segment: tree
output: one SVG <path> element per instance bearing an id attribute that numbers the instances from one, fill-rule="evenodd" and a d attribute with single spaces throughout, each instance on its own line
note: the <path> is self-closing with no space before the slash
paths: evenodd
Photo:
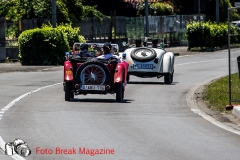
<path id="1" fill-rule="evenodd" d="M 42 16 L 45 18 L 51 18 L 51 0 L 0 0 L 0 16 L 6 17 L 7 20 L 15 21 L 26 18 L 26 19 L 35 18 Z M 83 19 L 84 18 L 88 16 L 92 15 L 100 20 L 106 16 L 104 15 L 93 6 L 85 6 L 82 4 L 82 0 L 56 0 L 57 10 L 57 19 L 58 23 L 64 22 L 70 22 Z"/>
<path id="2" fill-rule="evenodd" d="M 133 2 L 124 2 L 124 0 L 82 0 L 84 5 L 93 6 L 97 6 L 97 8 L 96 9 L 103 13 L 105 15 L 111 16 L 111 12 L 114 12 L 115 10 L 116 16 L 136 16 L 137 8 L 136 10 L 135 3 Z"/>

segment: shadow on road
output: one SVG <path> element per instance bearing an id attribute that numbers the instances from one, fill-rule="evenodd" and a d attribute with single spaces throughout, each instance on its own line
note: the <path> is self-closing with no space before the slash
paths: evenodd
<path id="1" fill-rule="evenodd" d="M 79 98 L 75 98 L 70 101 L 71 102 L 85 102 L 100 103 L 130 103 L 135 100 L 128 99 L 125 99 L 121 102 L 116 102 L 116 100 L 114 99 L 91 99 L 87 98 L 83 99 Z"/>
<path id="2" fill-rule="evenodd" d="M 143 82 L 135 81 L 131 81 L 127 83 L 130 84 L 143 84 L 156 85 L 176 85 L 178 83 L 180 82 L 172 82 L 172 84 L 166 84 L 163 82 Z"/>

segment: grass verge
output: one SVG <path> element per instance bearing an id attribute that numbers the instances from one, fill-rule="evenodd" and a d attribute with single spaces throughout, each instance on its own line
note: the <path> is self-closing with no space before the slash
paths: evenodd
<path id="1" fill-rule="evenodd" d="M 228 103 L 229 105 L 229 89 L 228 76 L 224 77 L 215 81 L 206 87 L 204 94 L 204 99 L 208 107 L 214 110 L 221 112 L 225 112 L 226 110 L 225 108 Z M 240 83 L 239 74 L 237 73 L 231 75 L 231 82 L 232 88 L 231 86 L 232 92 L 232 100 L 240 100 Z M 231 104 L 239 104 L 240 102 L 234 102 Z"/>

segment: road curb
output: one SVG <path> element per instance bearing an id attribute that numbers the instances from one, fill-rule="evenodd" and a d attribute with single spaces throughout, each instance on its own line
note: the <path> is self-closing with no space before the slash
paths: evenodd
<path id="1" fill-rule="evenodd" d="M 236 134 L 239 135 L 240 135 L 240 131 L 239 126 L 237 126 L 233 124 L 228 122 L 226 123 L 221 121 L 215 117 L 211 114 L 202 109 L 199 105 L 198 102 L 196 94 L 197 89 L 198 89 L 203 86 L 208 84 L 212 81 L 220 78 L 224 76 L 217 76 L 217 77 L 209 79 L 201 83 L 194 85 L 188 92 L 186 96 L 186 98 L 187 104 L 192 111 L 196 114 L 197 114 L 203 118 L 216 126 L 217 126 L 223 129 Z"/>

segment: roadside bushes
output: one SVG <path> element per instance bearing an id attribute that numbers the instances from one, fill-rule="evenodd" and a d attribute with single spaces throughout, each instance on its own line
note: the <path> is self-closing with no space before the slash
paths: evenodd
<path id="1" fill-rule="evenodd" d="M 64 59 L 64 53 L 69 50 L 69 48 L 67 40 L 63 34 L 62 32 L 55 28 L 47 28 L 43 29 L 35 28 L 37 29 L 33 29 L 25 31 L 20 35 L 18 39 L 19 47 L 19 54 L 20 62 L 24 65 L 58 65 L 63 63 Z"/>
<path id="2" fill-rule="evenodd" d="M 68 42 L 70 47 L 72 47 L 75 42 L 86 42 L 85 38 L 83 36 L 79 35 L 80 29 L 79 27 L 74 27 L 74 28 L 70 25 L 72 24 L 67 24 L 61 23 L 61 24 L 57 26 L 57 29 L 61 31 L 64 35 L 66 38 Z M 42 27 L 43 29 L 48 28 L 52 28 L 52 26 L 50 25 L 43 25 Z"/>
<path id="3" fill-rule="evenodd" d="M 223 46 L 228 44 L 228 24 L 226 23 L 219 23 L 219 24 L 211 22 L 189 22 L 187 26 L 187 30 L 186 32 L 188 43 L 188 50 L 195 47 L 201 47 L 201 48 L 205 47 L 209 49 L 209 50 L 213 50 L 214 47 L 223 47 Z M 235 27 L 231 25 L 231 29 L 230 29 L 232 37 L 231 38 L 231 44 L 239 43 L 240 41 L 240 40 L 239 36 L 235 36 L 233 35 L 237 35 L 240 33 L 240 29 Z"/>
<path id="4" fill-rule="evenodd" d="M 58 65 L 63 64 L 65 56 L 65 52 L 70 50 L 70 47 L 72 47 L 74 42 L 85 42 L 85 41 L 84 37 L 79 35 L 79 32 L 80 28 L 74 28 L 69 24 L 61 24 L 56 27 L 57 28 L 52 28 L 52 26 L 48 25 L 43 25 L 42 28 L 33 29 L 24 31 L 19 37 L 18 39 L 19 47 L 19 54 L 20 62 L 24 65 Z"/>

